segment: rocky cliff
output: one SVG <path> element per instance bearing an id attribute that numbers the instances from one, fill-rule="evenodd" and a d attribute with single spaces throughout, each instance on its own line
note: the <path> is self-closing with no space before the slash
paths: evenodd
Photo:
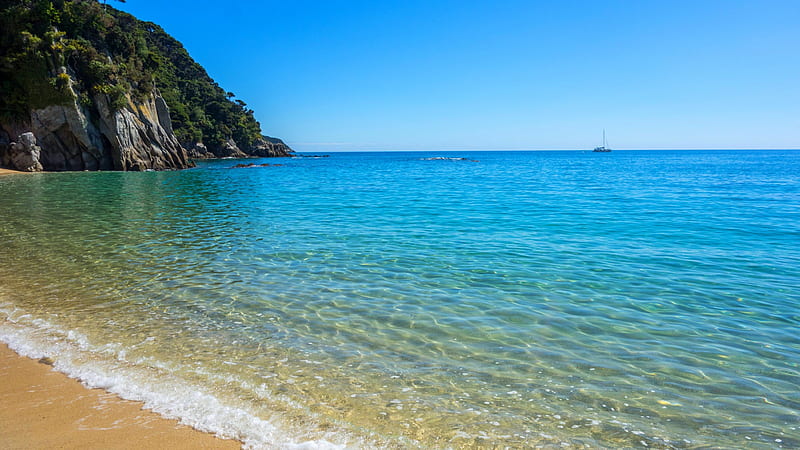
<path id="1" fill-rule="evenodd" d="M 260 138 L 256 138 L 252 144 L 243 150 L 238 145 L 233 139 L 229 139 L 221 145 L 214 149 L 209 149 L 203 142 L 198 142 L 191 145 L 187 144 L 183 145 L 187 148 L 188 156 L 192 159 L 225 158 L 229 157 L 234 158 L 259 157 L 282 157 L 291 156 L 294 151 L 280 139 L 266 136 Z"/>
<path id="2" fill-rule="evenodd" d="M 140 21 L 131 15 L 94 1 L 46 0 L 8 0 L 0 3 L 0 166 L 25 171 L 53 170 L 163 170 L 191 167 L 191 158 L 288 156 L 293 151 L 279 139 L 264 137 L 252 111 L 231 93 L 223 90 L 189 55 L 182 45 L 154 23 Z"/>
<path id="3" fill-rule="evenodd" d="M 0 164 L 5 167 L 23 171 L 39 171 L 112 170 L 129 171 L 179 169 L 191 166 L 186 150 L 179 144 L 172 130 L 168 109 L 162 97 L 155 90 L 141 100 L 135 101 L 128 98 L 124 106 L 115 110 L 110 107 L 108 97 L 103 94 L 94 94 L 88 106 L 77 104 L 78 94 L 73 92 L 73 100 L 65 104 L 52 105 L 31 111 L 29 120 L 13 123 L 0 123 Z"/>

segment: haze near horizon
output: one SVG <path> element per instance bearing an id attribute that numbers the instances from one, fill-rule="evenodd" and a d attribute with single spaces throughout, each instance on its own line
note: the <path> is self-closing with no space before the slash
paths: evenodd
<path id="1" fill-rule="evenodd" d="M 467 1 L 342 2 L 338 1 L 190 2 L 182 0 L 157 4 L 134 0 L 116 6 L 144 20 L 155 22 L 183 43 L 189 52 L 223 88 L 247 103 L 268 135 L 281 137 L 297 151 L 402 150 L 491 150 L 590 149 L 600 143 L 602 130 L 606 128 L 612 149 L 800 148 L 800 89 L 797 82 L 800 64 L 796 49 L 800 39 L 800 3 L 792 0 L 742 1 L 613 2 Z"/>

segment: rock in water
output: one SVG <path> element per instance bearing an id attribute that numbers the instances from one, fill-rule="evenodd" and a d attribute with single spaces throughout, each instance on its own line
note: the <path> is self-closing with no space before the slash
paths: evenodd
<path id="1" fill-rule="evenodd" d="M 55 362 L 52 358 L 48 357 L 43 357 L 38 360 L 39 363 L 51 366 L 53 366 Z"/>

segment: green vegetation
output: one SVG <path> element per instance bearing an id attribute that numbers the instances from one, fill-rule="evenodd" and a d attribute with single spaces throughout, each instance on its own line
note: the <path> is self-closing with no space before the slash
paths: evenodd
<path id="1" fill-rule="evenodd" d="M 141 100 L 157 88 L 170 108 L 174 131 L 180 141 L 187 144 L 203 141 L 213 153 L 230 137 L 246 152 L 261 135 L 261 127 L 243 101 L 235 100 L 210 78 L 204 69 L 192 59 L 184 47 L 156 24 L 141 21 L 130 15 L 93 0 L 4 0 L 0 6 L 0 121 L 26 121 L 32 109 L 73 101 L 75 94 L 82 105 L 90 106 L 95 95 L 106 95 L 112 108 L 122 108 L 131 100 Z"/>
<path id="2" fill-rule="evenodd" d="M 169 107 L 176 135 L 183 142 L 203 142 L 211 148 L 221 145 L 230 137 L 243 149 L 250 147 L 256 139 L 261 137 L 260 124 L 255 120 L 252 110 L 246 108 L 246 104 L 240 100 L 232 101 L 233 93 L 227 93 L 209 77 L 204 68 L 195 62 L 181 44 L 157 25 L 150 23 L 139 22 L 140 29 L 144 33 L 147 51 L 145 59 L 147 68 L 154 71 L 155 81 Z"/>

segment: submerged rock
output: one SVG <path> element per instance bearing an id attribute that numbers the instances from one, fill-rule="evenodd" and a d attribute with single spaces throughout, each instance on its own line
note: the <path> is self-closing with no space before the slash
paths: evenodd
<path id="1" fill-rule="evenodd" d="M 266 163 L 262 164 L 249 163 L 249 164 L 240 163 L 232 167 L 233 168 L 243 168 L 264 167 L 279 167 L 283 165 L 281 164 L 270 164 Z"/>

